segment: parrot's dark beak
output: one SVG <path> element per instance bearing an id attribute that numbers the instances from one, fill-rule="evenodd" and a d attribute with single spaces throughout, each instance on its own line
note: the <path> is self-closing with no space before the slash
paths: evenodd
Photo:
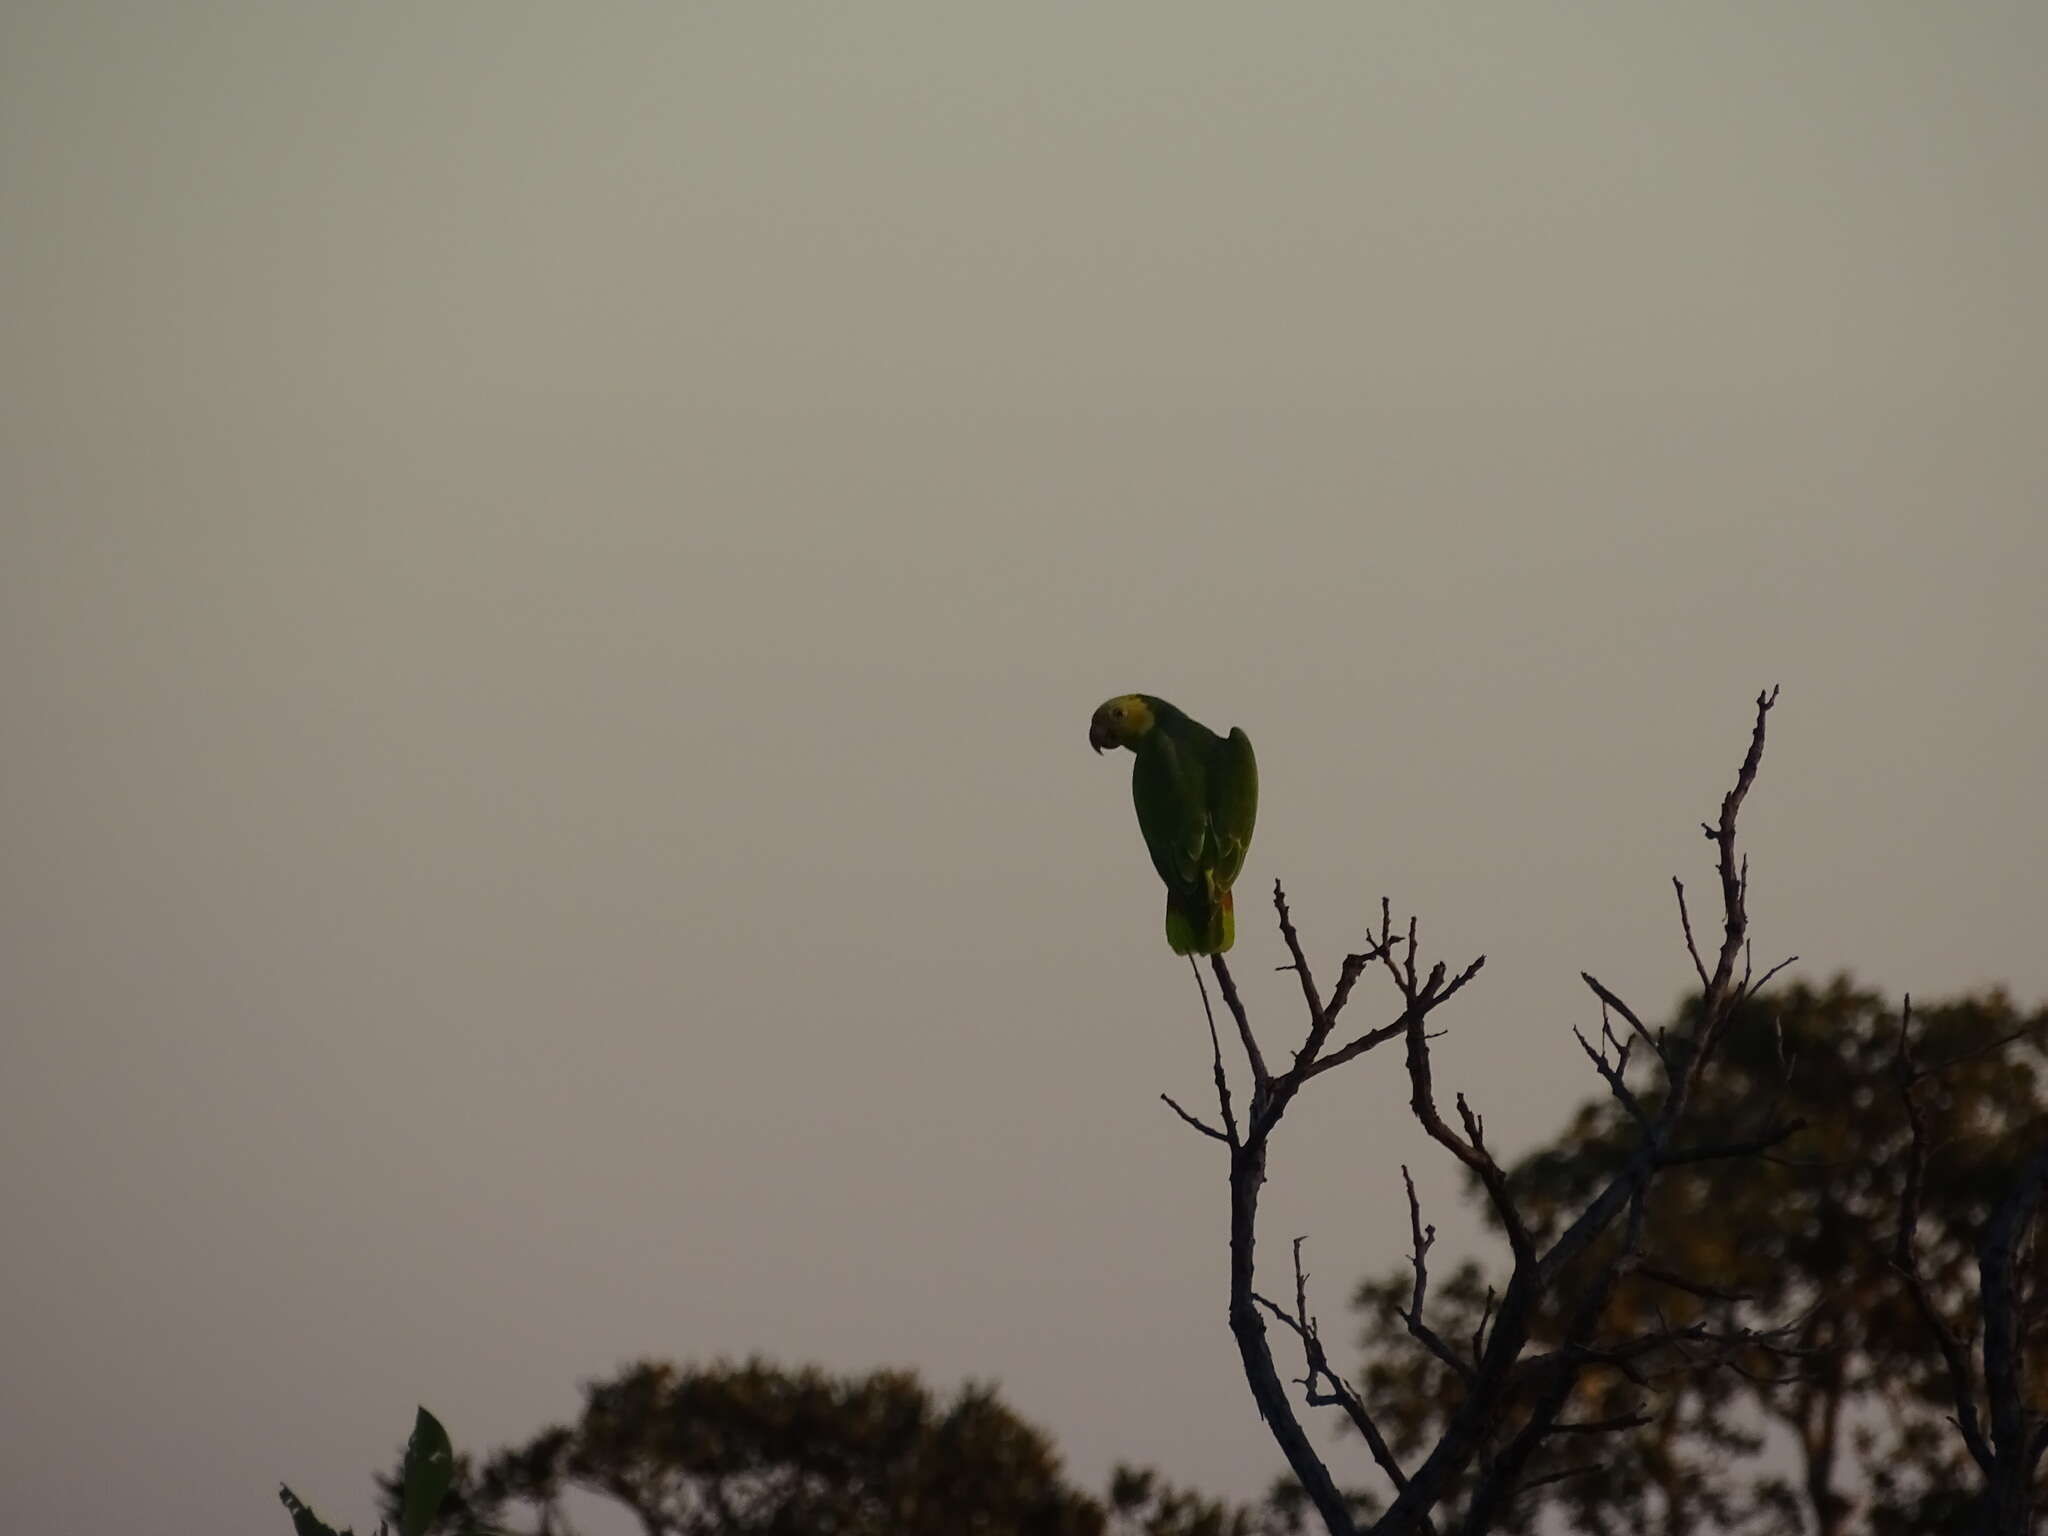
<path id="1" fill-rule="evenodd" d="M 1092 749 L 1099 755 L 1111 741 L 1106 723 L 1099 719 L 1090 721 L 1089 742 Z"/>

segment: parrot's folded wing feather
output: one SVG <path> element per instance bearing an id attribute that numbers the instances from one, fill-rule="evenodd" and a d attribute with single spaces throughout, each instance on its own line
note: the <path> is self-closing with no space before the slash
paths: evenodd
<path id="1" fill-rule="evenodd" d="M 1227 888 L 1238 877 L 1251 842 L 1256 816 L 1258 792 L 1257 767 L 1251 744 L 1243 728 L 1233 728 L 1228 738 L 1218 744 L 1209 783 L 1212 826 L 1216 846 L 1215 873 L 1218 883 Z"/>
<path id="2" fill-rule="evenodd" d="M 1195 776 L 1176 744 L 1161 739 L 1152 750 L 1138 754 L 1133 773 L 1133 798 L 1141 830 L 1158 873 L 1169 884 L 1189 885 L 1199 879 L 1209 827 L 1208 809 Z"/>

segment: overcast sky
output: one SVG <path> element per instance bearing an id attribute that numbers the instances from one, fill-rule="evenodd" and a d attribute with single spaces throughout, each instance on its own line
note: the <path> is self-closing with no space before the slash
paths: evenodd
<path id="1" fill-rule="evenodd" d="M 275 1481 L 358 1523 L 418 1400 L 479 1450 L 575 1412 L 579 1383 L 634 1357 L 745 1355 L 996 1380 L 1092 1484 L 1120 1457 L 1238 1496 L 1277 1472 L 1225 1331 L 1222 1164 L 1155 1097 L 1204 1095 L 1207 1041 L 1129 810 L 1127 760 L 1087 752 L 1086 717 L 1106 694 L 1144 688 L 1256 741 L 1265 793 L 1233 959 L 1276 1050 L 1301 1027 L 1263 895 L 1284 876 L 1313 954 L 1332 965 L 1387 894 L 1447 959 L 1490 958 L 1448 1019 L 1438 1083 L 1467 1091 L 1510 1150 L 1551 1132 L 1594 1082 L 1567 1031 L 1590 1018 L 1580 968 L 1662 1014 L 1687 979 L 1668 878 L 1709 876 L 1699 832 L 1738 760 L 1759 686 L 1785 688 L 1746 825 L 1759 951 L 1925 997 L 1995 982 L 2044 998 L 2048 482 L 2048 10 L 2036 4 L 959 4 L 64 3 L 0 7 L 0 402 L 0 1487 L 19 1530 L 281 1531 Z M 1372 1057 L 1307 1094 L 1275 1153 L 1267 1251 L 1305 1231 L 1325 1328 L 1347 1340 L 1346 1292 L 1405 1248 L 1399 1161 L 1458 1235 L 1457 1179 L 1402 1113 L 1398 1062 Z"/>

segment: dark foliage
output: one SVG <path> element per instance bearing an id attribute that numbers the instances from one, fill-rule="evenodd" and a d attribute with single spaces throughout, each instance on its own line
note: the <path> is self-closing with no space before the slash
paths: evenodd
<path id="1" fill-rule="evenodd" d="M 1842 979 L 1822 988 L 1798 984 L 1743 1004 L 1692 1107 L 1696 1135 L 1732 1141 L 1769 1112 L 1805 1123 L 1800 1133 L 1763 1160 L 1709 1160 L 1670 1169 L 1650 1196 L 1642 1268 L 1618 1286 L 1612 1304 L 1621 1326 L 1658 1317 L 1680 1325 L 1708 1314 L 1720 1301 L 1660 1283 L 1660 1272 L 1708 1275 L 1770 1315 L 1795 1318 L 1800 1367 L 1784 1380 L 1764 1362 L 1735 1359 L 1697 1371 L 1681 1349 L 1587 1375 L 1574 1413 L 1589 1419 L 1647 1402 L 1654 1416 L 1597 1473 L 1539 1490 L 1501 1530 L 1535 1530 L 1547 1508 L 1584 1533 L 1869 1530 L 1899 1536 L 1954 1530 L 1972 1483 L 1941 1356 L 1890 1260 L 1911 1139 L 1899 1082 L 1899 1010 Z M 1913 1050 L 1924 1076 L 1915 1089 L 1928 1147 L 1918 1246 L 1920 1266 L 1940 1309 L 1966 1341 L 1978 1338 L 1976 1238 L 2039 1136 L 2046 1101 L 2038 1068 L 2048 1009 L 2026 1016 L 1996 992 L 1915 1009 Z M 1427 1444 L 1460 1390 L 1440 1363 L 1407 1347 L 1408 1270 L 1394 1270 L 1360 1288 L 1369 1358 L 1363 1392 L 1399 1446 Z M 1509 1174 L 1520 1206 L 1546 1231 L 1610 1178 L 1632 1146 L 1633 1120 L 1611 1094 L 1587 1102 L 1556 1142 L 1524 1158 Z M 1466 1263 L 1435 1287 L 1435 1327 L 1447 1337 L 1470 1333 L 1485 1310 L 1487 1285 L 1479 1266 Z M 2048 1279 L 2048 1264 L 2032 1249 L 2022 1259 L 2030 1293 Z M 1685 1039 L 1696 1021 L 1697 1003 L 1681 1008 L 1666 1037 Z M 1760 1456 L 1767 1441 L 1790 1449 L 1787 1455 Z M 2030 1399 L 2048 1397 L 2037 1373 Z"/>
<path id="2" fill-rule="evenodd" d="M 598 1495 L 628 1510 L 648 1536 L 1277 1536 L 1301 1527 L 1282 1499 L 1261 1511 L 1240 1510 L 1173 1487 L 1149 1472 L 1120 1468 L 1105 1499 L 1068 1484 L 1049 1438 L 1006 1408 L 989 1388 L 969 1386 L 943 1402 L 906 1371 L 837 1378 L 815 1369 L 788 1370 L 754 1360 L 693 1369 L 643 1361 L 588 1387 L 582 1417 L 473 1462 L 463 1457 L 436 1530 L 455 1532 L 481 1527 L 528 1536 L 576 1536 L 564 1498 L 574 1489 Z M 396 1479 L 381 1479 L 388 1506 L 395 1499 Z"/>

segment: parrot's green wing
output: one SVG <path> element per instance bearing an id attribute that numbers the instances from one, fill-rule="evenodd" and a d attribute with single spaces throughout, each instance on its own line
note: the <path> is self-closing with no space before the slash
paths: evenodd
<path id="1" fill-rule="evenodd" d="M 1169 887 L 1194 885 L 1200 880 L 1210 820 L 1199 765 L 1180 745 L 1162 736 L 1136 755 L 1132 778 L 1133 799 L 1142 834 L 1158 874 Z"/>
<path id="2" fill-rule="evenodd" d="M 1242 728 L 1233 728 L 1228 737 L 1219 742 L 1213 755 L 1207 788 L 1213 845 L 1212 866 L 1217 885 L 1226 889 L 1233 883 L 1241 869 L 1252 838 L 1258 801 L 1257 767 L 1251 743 Z"/>
<path id="3" fill-rule="evenodd" d="M 1257 770 L 1249 738 L 1241 728 L 1222 738 L 1162 700 L 1140 695 L 1155 719 L 1129 743 L 1133 752 L 1132 794 L 1141 830 L 1156 871 L 1166 887 L 1166 937 L 1177 954 L 1219 954 L 1230 949 L 1234 940 L 1234 907 L 1230 888 L 1243 866 L 1252 835 L 1257 805 Z"/>

